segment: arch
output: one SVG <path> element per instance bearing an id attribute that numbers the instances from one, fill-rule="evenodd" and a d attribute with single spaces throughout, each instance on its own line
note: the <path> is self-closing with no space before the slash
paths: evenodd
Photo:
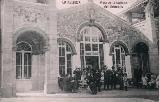
<path id="1" fill-rule="evenodd" d="M 20 43 L 19 41 L 16 45 L 16 49 L 18 52 L 18 45 L 21 45 L 23 43 L 29 46 L 30 48 L 29 52 L 30 51 L 32 51 L 32 47 L 31 44 L 27 43 L 29 42 L 22 41 Z"/>
<path id="2" fill-rule="evenodd" d="M 13 50 L 16 50 L 16 44 L 22 41 L 28 42 L 31 46 L 32 44 L 33 49 L 33 53 L 36 54 L 38 54 L 43 53 L 49 49 L 49 39 L 46 33 L 40 29 L 38 28 L 32 27 L 34 28 L 30 27 L 24 27 L 26 28 L 21 28 L 14 33 L 13 38 Z"/>
<path id="3" fill-rule="evenodd" d="M 112 43 L 110 49 L 110 54 L 109 52 L 110 56 L 112 53 L 112 49 L 113 49 L 115 45 L 120 45 L 124 48 L 126 56 L 127 54 L 128 56 L 129 52 L 127 45 L 123 42 L 121 41 L 116 41 Z"/>
<path id="4" fill-rule="evenodd" d="M 84 27 L 89 26 L 94 26 L 98 28 L 100 30 L 103 37 L 104 42 L 108 42 L 108 41 L 105 30 L 104 29 L 100 24 L 96 23 L 94 22 L 96 21 L 89 21 L 91 22 L 86 22 L 81 24 L 78 29 L 77 34 L 77 41 L 80 41 L 80 32 Z"/>
<path id="5" fill-rule="evenodd" d="M 69 40 L 65 38 L 59 38 L 58 37 L 57 42 L 64 41 L 65 42 L 69 45 L 70 45 L 72 52 L 73 55 L 77 54 L 76 51 L 74 44 Z"/>
<path id="6" fill-rule="evenodd" d="M 142 43 L 144 43 L 148 48 L 148 52 L 149 50 L 149 45 L 147 41 L 143 40 L 139 40 L 135 42 L 132 47 L 131 52 L 134 53 L 135 53 L 136 49 L 135 49 L 137 45 L 137 44 Z"/>
<path id="7" fill-rule="evenodd" d="M 131 55 L 135 58 L 131 60 L 135 61 L 134 62 L 138 62 L 136 63 L 135 63 L 134 68 L 134 77 L 138 82 L 142 80 L 141 79 L 142 75 L 146 75 L 145 74 L 150 72 L 150 66 L 149 51 L 149 46 L 147 42 L 146 44 L 146 42 L 142 40 L 143 41 L 139 41 L 135 42 L 133 47 L 132 50 L 133 55 Z"/>

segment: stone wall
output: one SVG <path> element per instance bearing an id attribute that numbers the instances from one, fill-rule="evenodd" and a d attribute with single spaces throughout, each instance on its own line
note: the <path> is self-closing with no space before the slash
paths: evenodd
<path id="1" fill-rule="evenodd" d="M 76 40 L 77 40 L 79 27 L 84 23 L 89 22 L 90 19 L 94 19 L 95 20 L 94 23 L 96 23 L 100 25 L 105 31 L 106 36 L 107 40 L 111 43 L 117 40 L 120 40 L 127 44 L 127 45 L 129 48 L 129 50 L 131 50 L 133 43 L 137 41 L 142 39 L 146 41 L 148 41 L 147 37 L 146 37 L 137 29 L 133 27 L 126 22 L 107 11 L 102 8 L 101 8 L 96 5 L 95 4 L 91 5 L 89 3 L 87 4 L 73 8 L 70 8 L 63 11 L 64 10 L 59 11 L 57 16 L 58 24 L 57 32 L 59 37 L 62 37 L 67 38 L 73 42 L 74 45 Z M 92 16 L 92 18 L 89 17 Z"/>
<path id="2" fill-rule="evenodd" d="M 149 48 L 150 49 L 149 53 L 153 58 L 155 58 L 150 52 L 152 52 L 152 49 L 153 43 L 140 29 L 136 28 L 125 21 L 102 8 L 97 5 L 90 3 L 88 3 L 83 5 L 58 11 L 57 20 L 57 31 L 58 37 L 62 38 L 66 38 L 72 42 L 73 44 L 77 44 L 74 42 L 78 41 L 78 36 L 81 26 L 87 22 L 91 24 L 92 25 L 97 25 L 104 29 L 105 37 L 105 41 L 109 41 L 109 45 L 110 47 L 112 43 L 116 41 L 122 41 L 127 47 L 131 56 L 131 64 L 132 70 L 135 66 L 136 61 L 135 63 L 134 57 L 132 57 L 132 53 L 134 53 L 134 46 L 139 42 L 144 42 Z M 158 66 L 157 66 L 156 67 L 150 64 L 151 72 L 154 72 L 158 70 Z M 152 59 L 150 59 L 150 63 L 154 64 L 153 63 Z M 156 62 L 155 61 L 156 65 L 159 64 Z M 143 27 L 140 28 L 143 29 Z"/>
<path id="3" fill-rule="evenodd" d="M 15 96 L 16 94 L 16 61 L 16 51 L 15 47 L 16 45 L 16 41 L 17 37 L 27 31 L 35 32 L 40 34 L 40 36 L 44 37 L 46 43 L 47 43 L 43 50 L 45 53 L 42 59 L 40 57 L 40 62 L 36 62 L 39 66 L 37 66 L 35 70 L 39 72 L 36 74 L 32 74 L 36 77 L 33 81 L 33 78 L 32 81 L 36 83 L 32 83 L 32 90 L 43 89 L 47 93 L 53 93 L 58 91 L 58 82 L 57 84 L 58 76 L 58 64 L 57 66 L 58 61 L 56 60 L 58 56 L 57 56 L 58 51 L 56 50 L 57 48 L 57 28 L 55 2 L 55 0 L 49 1 L 51 2 L 49 5 L 36 3 L 26 2 L 19 0 L 3 0 L 2 11 L 2 45 L 3 43 L 2 50 L 2 69 L 3 71 L 1 88 L 3 97 L 8 97 Z M 43 64 L 43 66 L 40 66 L 39 64 Z M 37 83 L 39 85 L 36 87 Z M 37 72 L 32 72 L 35 73 Z"/>

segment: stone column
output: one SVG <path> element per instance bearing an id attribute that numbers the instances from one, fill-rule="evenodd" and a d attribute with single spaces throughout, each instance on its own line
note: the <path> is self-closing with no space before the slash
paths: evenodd
<path id="1" fill-rule="evenodd" d="M 13 44 L 12 39 L 13 35 L 13 1 L 9 0 L 2 0 L 1 3 L 2 3 L 1 12 L 1 25 L 2 23 L 1 30 L 1 43 L 2 53 L 1 51 L 2 57 L 1 65 L 2 67 L 2 75 L 1 92 L 3 97 L 11 97 L 16 95 L 16 64 L 15 66 L 16 60 L 16 54 L 14 50 L 13 52 Z"/>
<path id="2" fill-rule="evenodd" d="M 31 76 L 32 80 L 32 90 L 38 90 L 38 70 L 39 66 L 38 59 L 38 55 L 32 55 L 32 78 Z"/>
<path id="3" fill-rule="evenodd" d="M 47 94 L 47 87 L 48 79 L 47 81 L 48 77 L 48 73 L 47 69 L 49 65 L 48 60 L 49 60 L 48 57 L 49 57 L 47 51 L 45 54 L 45 71 L 44 69 L 45 73 L 44 78 L 45 76 L 44 81 L 44 93 Z"/>
<path id="4" fill-rule="evenodd" d="M 145 12 L 146 24 L 146 28 L 147 26 L 146 33 L 148 34 L 145 34 L 148 38 L 150 40 L 153 42 L 157 41 L 156 31 L 154 17 L 153 5 L 151 1 L 152 0 L 149 0 L 145 8 Z"/>
<path id="5" fill-rule="evenodd" d="M 49 8 L 49 12 L 48 10 L 49 16 L 48 29 L 49 45 L 49 50 L 45 52 L 45 88 L 44 86 L 45 90 L 45 93 L 55 93 L 59 92 L 58 84 L 59 68 L 59 61 L 58 52 L 57 35 L 57 14 L 56 9 L 57 11 L 56 6 L 56 0 L 49 0 L 49 4 L 48 2 Z"/>
<path id="6" fill-rule="evenodd" d="M 44 89 L 45 93 L 55 93 L 59 92 L 58 83 L 59 69 L 58 65 L 59 65 L 58 55 L 58 51 L 57 48 L 58 50 L 57 42 L 57 38 L 56 40 L 54 39 L 51 40 L 50 38 L 50 46 L 51 44 L 49 51 L 45 52 L 45 84 Z"/>
<path id="7" fill-rule="evenodd" d="M 125 63 L 127 76 L 128 78 L 132 78 L 131 63 L 130 60 L 130 55 L 126 55 L 128 56 L 125 56 Z"/>
<path id="8" fill-rule="evenodd" d="M 108 68 L 111 68 L 113 66 L 112 57 L 113 56 L 109 55 L 110 51 L 110 48 L 109 43 L 105 43 L 103 46 L 104 52 L 104 64 L 108 66 Z"/>
<path id="9" fill-rule="evenodd" d="M 44 54 L 39 55 L 40 58 L 39 61 L 40 59 L 39 64 L 39 71 L 38 75 L 39 74 L 38 79 L 39 83 L 38 81 L 39 86 L 39 90 L 44 90 L 44 80 L 45 76 L 44 78 L 45 72 L 45 61 L 44 56 L 45 58 Z"/>
<path id="10" fill-rule="evenodd" d="M 149 62 L 150 72 L 156 74 L 160 73 L 159 72 L 159 58 L 158 49 L 154 48 L 153 49 L 152 47 L 152 51 L 147 52 L 149 53 Z M 151 50 L 151 49 L 150 49 L 150 50 Z"/>
<path id="11" fill-rule="evenodd" d="M 75 45 L 76 51 L 76 55 L 73 55 L 73 59 L 72 62 L 73 60 L 72 65 L 72 72 L 76 69 L 74 68 L 81 67 L 80 54 L 80 43 L 78 42 L 76 42 L 76 47 Z"/>

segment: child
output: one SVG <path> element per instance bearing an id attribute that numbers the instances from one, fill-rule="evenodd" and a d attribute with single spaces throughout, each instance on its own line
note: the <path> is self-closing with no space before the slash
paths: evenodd
<path id="1" fill-rule="evenodd" d="M 147 81 L 148 79 L 146 75 L 143 75 L 142 78 L 142 84 L 143 88 L 147 88 Z"/>
<path id="2" fill-rule="evenodd" d="M 159 88 L 159 75 L 157 75 L 156 82 L 156 88 Z"/>
<path id="3" fill-rule="evenodd" d="M 127 82 L 127 73 L 124 73 L 123 81 L 124 83 L 124 87 L 125 91 L 129 91 L 127 89 L 128 80 Z"/>
<path id="4" fill-rule="evenodd" d="M 156 79 L 154 75 L 151 75 L 151 79 L 148 84 L 149 84 L 149 88 L 152 88 L 150 89 L 155 88 L 156 84 Z"/>

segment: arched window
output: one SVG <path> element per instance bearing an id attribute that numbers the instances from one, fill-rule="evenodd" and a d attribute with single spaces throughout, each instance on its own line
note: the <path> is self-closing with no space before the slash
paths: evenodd
<path id="1" fill-rule="evenodd" d="M 99 65 L 103 65 L 104 61 L 103 58 L 104 60 L 103 51 L 103 43 L 102 41 L 103 39 L 101 31 L 96 27 L 92 26 L 88 26 L 86 27 L 85 27 L 81 30 L 80 35 L 80 53 L 81 63 L 81 67 L 84 68 L 87 66 L 99 68 L 102 67 Z"/>
<path id="2" fill-rule="evenodd" d="M 30 79 L 31 77 L 31 71 L 32 63 L 31 65 L 32 59 L 32 49 L 31 45 L 25 42 L 22 42 L 18 43 L 16 47 L 17 47 L 16 56 L 16 78 L 19 79 Z"/>
<path id="3" fill-rule="evenodd" d="M 59 41 L 59 73 L 61 77 L 63 77 L 67 74 L 71 74 L 70 75 L 72 74 L 72 52 L 71 48 L 69 44 L 63 41 Z"/>
<path id="4" fill-rule="evenodd" d="M 115 44 L 113 48 L 112 49 L 112 55 L 113 65 L 116 67 L 114 68 L 123 67 L 121 68 L 125 67 L 125 52 L 124 47 L 118 44 L 116 46 Z"/>

